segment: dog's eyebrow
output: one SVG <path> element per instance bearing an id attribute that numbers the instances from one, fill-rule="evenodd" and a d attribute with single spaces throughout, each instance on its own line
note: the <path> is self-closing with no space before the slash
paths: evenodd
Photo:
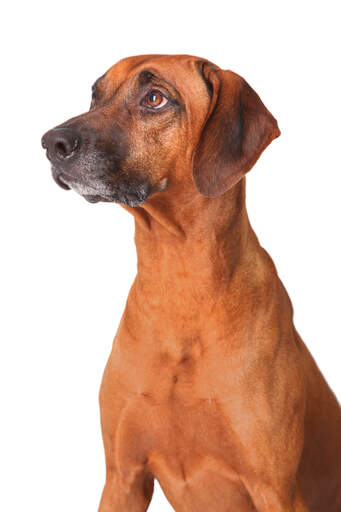
<path id="1" fill-rule="evenodd" d="M 163 84 L 174 92 L 179 99 L 181 98 L 181 95 L 174 85 L 158 74 L 157 76 L 154 71 L 148 70 L 144 70 L 139 73 L 138 80 L 141 87 L 149 84 L 155 82 L 155 83 L 159 83 L 161 85 Z"/>
<path id="2" fill-rule="evenodd" d="M 157 80 L 158 78 L 155 74 L 148 70 L 144 70 L 140 72 L 138 78 L 139 83 L 141 86 L 146 85 L 153 81 L 153 80 Z"/>

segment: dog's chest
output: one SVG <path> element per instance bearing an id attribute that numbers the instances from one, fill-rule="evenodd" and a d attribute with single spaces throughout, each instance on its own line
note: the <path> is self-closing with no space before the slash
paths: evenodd
<path id="1" fill-rule="evenodd" d="M 147 366 L 141 364 L 140 368 L 136 368 L 134 377 L 135 391 L 127 394 L 120 417 L 118 435 L 121 445 L 117 451 L 121 454 L 121 465 L 126 469 L 131 458 L 130 447 L 138 445 L 139 456 L 147 465 L 149 470 L 159 481 L 167 497 L 177 511 L 226 510 L 228 505 L 242 511 L 252 510 L 249 497 L 238 475 L 239 459 L 240 455 L 238 438 L 230 421 L 226 401 L 227 387 L 224 394 L 220 393 L 221 383 L 220 378 L 225 374 L 222 368 L 211 367 L 210 358 L 198 358 L 196 349 L 174 358 L 164 355 L 162 359 L 157 358 Z M 226 387 L 230 379 L 225 379 Z"/>
<path id="2" fill-rule="evenodd" d="M 139 453 L 139 459 L 159 482 L 167 498 L 177 512 L 187 512 L 191 511 L 202 512 L 209 510 L 223 512 L 232 509 L 248 512 L 253 510 L 250 498 L 239 476 L 240 463 L 238 449 L 238 440 L 231 428 L 224 412 L 224 408 L 216 398 L 206 399 L 189 398 L 185 401 L 174 385 L 173 392 L 166 403 L 156 401 L 150 393 L 131 399 L 121 417 L 118 438 L 121 444 L 117 451 L 120 455 L 120 464 L 129 479 L 129 473 L 134 474 L 136 466 L 132 461 L 131 446 L 138 447 L 134 454 Z"/>

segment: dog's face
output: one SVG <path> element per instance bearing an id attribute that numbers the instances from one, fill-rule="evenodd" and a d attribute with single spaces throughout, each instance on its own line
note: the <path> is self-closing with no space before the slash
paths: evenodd
<path id="1" fill-rule="evenodd" d="M 114 66 L 94 83 L 90 111 L 68 121 L 46 133 L 43 138 L 43 145 L 47 150 L 47 156 L 51 162 L 53 176 L 57 183 L 65 189 L 72 188 L 91 202 L 104 201 L 115 201 L 134 207 L 145 201 L 150 194 L 165 190 L 172 181 L 176 180 L 175 171 L 184 167 L 184 161 L 189 160 L 188 149 L 188 106 L 186 102 L 186 84 L 188 93 L 194 94 L 196 84 L 199 90 L 197 101 L 201 107 L 209 103 L 208 92 L 198 71 L 188 58 L 184 58 L 182 62 L 193 81 L 192 85 L 186 82 L 185 77 L 177 83 L 176 74 L 180 61 L 172 57 L 145 57 L 125 59 Z"/>
<path id="2" fill-rule="evenodd" d="M 154 55 L 127 58 L 119 62 L 95 82 L 92 93 L 92 100 L 89 112 L 69 120 L 46 133 L 41 140 L 52 166 L 52 173 L 56 182 L 64 189 L 74 189 L 90 202 L 117 202 L 134 207 L 143 203 L 150 195 L 163 192 L 173 187 L 192 188 L 195 182 L 200 192 L 208 196 L 218 195 L 235 183 L 252 165 L 266 145 L 279 133 L 275 121 L 254 92 L 238 75 L 223 71 L 207 61 L 189 56 L 169 56 Z M 257 119 L 257 132 L 253 126 L 248 138 L 245 125 L 246 115 L 254 122 L 255 112 L 260 106 L 261 111 Z M 224 167 L 233 165 L 233 171 L 229 168 L 219 176 L 214 168 L 210 170 L 216 160 Z M 243 103 L 243 86 L 246 88 L 247 105 Z"/>

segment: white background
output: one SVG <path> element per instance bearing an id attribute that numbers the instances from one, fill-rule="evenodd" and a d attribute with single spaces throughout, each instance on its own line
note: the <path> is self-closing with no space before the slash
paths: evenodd
<path id="1" fill-rule="evenodd" d="M 10 2 L 1 14 L 1 241 L 1 352 L 0 356 L 1 428 L 1 511 L 65 512 L 95 512 L 105 478 L 97 399 L 101 376 L 135 271 L 132 218 L 118 205 L 103 204 L 91 205 L 75 193 L 62 191 L 51 179 L 49 165 L 39 144 L 44 131 L 89 108 L 91 83 L 121 57 L 143 53 L 187 53 L 204 57 L 245 77 L 278 120 L 283 135 L 267 149 L 248 178 L 248 211 L 257 234 L 272 256 L 294 304 L 296 326 L 340 400 L 341 396 L 340 255 L 341 180 L 340 157 L 341 91 L 339 17 L 336 2 L 270 2 L 166 1 L 78 2 L 63 1 Z M 150 511 L 172 510 L 157 487 Z"/>

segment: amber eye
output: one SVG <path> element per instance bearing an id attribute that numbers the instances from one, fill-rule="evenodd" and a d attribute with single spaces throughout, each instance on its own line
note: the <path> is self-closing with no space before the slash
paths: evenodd
<path id="1" fill-rule="evenodd" d="M 144 97 L 144 99 L 143 103 L 147 106 L 151 108 L 157 109 L 163 107 L 168 101 L 168 100 L 161 92 L 157 90 L 154 90 L 150 92 Z"/>

